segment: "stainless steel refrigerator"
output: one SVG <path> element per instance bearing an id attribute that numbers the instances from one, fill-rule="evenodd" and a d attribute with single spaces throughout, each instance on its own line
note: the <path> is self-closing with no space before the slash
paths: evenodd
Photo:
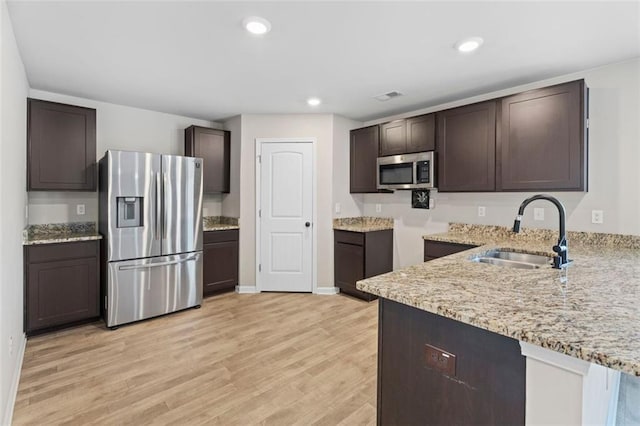
<path id="1" fill-rule="evenodd" d="M 202 246 L 203 242 L 202 215 L 202 159 L 189 157 L 109 150 L 99 162 L 99 231 L 103 235 L 102 268 L 103 315 L 108 328 L 200 305 L 202 301 Z"/>

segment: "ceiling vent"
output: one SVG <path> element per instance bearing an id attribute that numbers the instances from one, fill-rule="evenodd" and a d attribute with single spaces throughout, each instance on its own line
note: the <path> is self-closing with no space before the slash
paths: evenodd
<path id="1" fill-rule="evenodd" d="M 401 92 L 397 91 L 392 91 L 373 97 L 379 101 L 386 101 L 390 99 L 398 97 L 403 95 Z"/>

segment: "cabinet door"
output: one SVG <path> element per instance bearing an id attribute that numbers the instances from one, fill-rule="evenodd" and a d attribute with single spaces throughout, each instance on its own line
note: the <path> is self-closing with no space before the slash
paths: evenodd
<path id="1" fill-rule="evenodd" d="M 380 125 L 380 148 L 379 152 L 380 156 L 385 156 L 402 154 L 407 152 L 406 135 L 406 125 L 405 120 L 396 120 L 391 122 Z"/>
<path id="2" fill-rule="evenodd" d="M 227 241 L 223 242 L 204 244 L 203 271 L 203 294 L 207 296 L 221 291 L 234 289 L 238 282 L 238 260 L 239 248 L 238 241 Z"/>
<path id="3" fill-rule="evenodd" d="M 435 114 L 428 114 L 420 116 L 413 117 L 406 120 L 406 152 L 408 153 L 430 151 L 435 150 Z"/>
<path id="4" fill-rule="evenodd" d="M 334 251 L 335 273 L 335 286 L 349 290 L 356 290 L 355 285 L 356 281 L 364 279 L 364 247 L 357 245 L 341 243 L 336 243 Z"/>
<path id="5" fill-rule="evenodd" d="M 96 258 L 84 258 L 71 260 L 28 264 L 27 273 L 26 304 L 26 328 L 27 332 L 91 318 L 99 316 L 98 267 Z"/>
<path id="6" fill-rule="evenodd" d="M 230 189 L 230 132 L 226 131 L 195 126 L 191 126 L 185 130 L 185 156 L 199 157 L 203 159 L 203 193 L 229 193 Z"/>
<path id="7" fill-rule="evenodd" d="M 504 98 L 501 102 L 501 132 L 499 140 L 501 163 L 500 184 L 502 190 L 568 190 L 583 191 L 587 189 L 587 152 L 585 140 L 585 88 L 583 80 L 570 83 L 531 91 Z"/>
<path id="8" fill-rule="evenodd" d="M 27 183 L 29 191 L 52 190 L 62 191 L 69 190 L 96 191 L 96 110 L 92 109 L 32 99 L 28 99 L 27 150 Z"/>
<path id="9" fill-rule="evenodd" d="M 377 171 L 377 162 L 379 143 L 379 129 L 377 125 L 350 131 L 350 193 L 371 193 L 378 192 L 376 179 Z"/>
<path id="10" fill-rule="evenodd" d="M 496 105 L 495 100 L 444 111 L 437 114 L 438 126 L 437 140 L 438 158 L 438 192 L 495 191 L 495 131 Z"/>

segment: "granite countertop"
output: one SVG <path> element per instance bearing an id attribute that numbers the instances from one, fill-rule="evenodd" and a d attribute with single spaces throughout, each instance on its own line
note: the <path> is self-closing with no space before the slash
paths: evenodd
<path id="1" fill-rule="evenodd" d="M 102 239 L 102 236 L 97 232 L 95 223 L 91 222 L 76 222 L 73 223 L 30 225 L 23 231 L 23 245 L 31 245 L 48 244 L 70 242 L 98 240 Z"/>
<path id="2" fill-rule="evenodd" d="M 204 226 L 203 229 L 205 232 L 210 231 L 231 230 L 235 229 L 239 229 L 238 218 L 227 217 L 223 216 L 204 216 L 203 221 Z"/>
<path id="3" fill-rule="evenodd" d="M 640 377 L 640 236 L 569 232 L 568 237 L 569 257 L 574 262 L 563 270 L 545 268 L 529 270 L 508 268 L 468 261 L 475 255 L 498 248 L 552 255 L 551 246 L 557 242 L 557 231 L 525 229 L 516 236 L 508 228 L 452 224 L 448 233 L 424 236 L 430 240 L 478 245 L 479 247 L 357 282 L 356 287 L 360 290 L 503 335 L 631 374 Z"/>
<path id="4" fill-rule="evenodd" d="M 333 229 L 354 232 L 369 232 L 385 230 L 393 230 L 394 222 L 393 218 L 367 217 L 352 217 L 350 218 L 338 218 L 333 220 Z"/>

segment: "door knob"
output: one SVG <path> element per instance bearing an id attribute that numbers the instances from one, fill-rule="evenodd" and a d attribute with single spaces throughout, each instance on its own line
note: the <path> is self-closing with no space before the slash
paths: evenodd
<path id="1" fill-rule="evenodd" d="M 310 225 L 310 222 L 306 222 L 305 225 L 305 227 L 310 227 L 311 223 Z"/>

